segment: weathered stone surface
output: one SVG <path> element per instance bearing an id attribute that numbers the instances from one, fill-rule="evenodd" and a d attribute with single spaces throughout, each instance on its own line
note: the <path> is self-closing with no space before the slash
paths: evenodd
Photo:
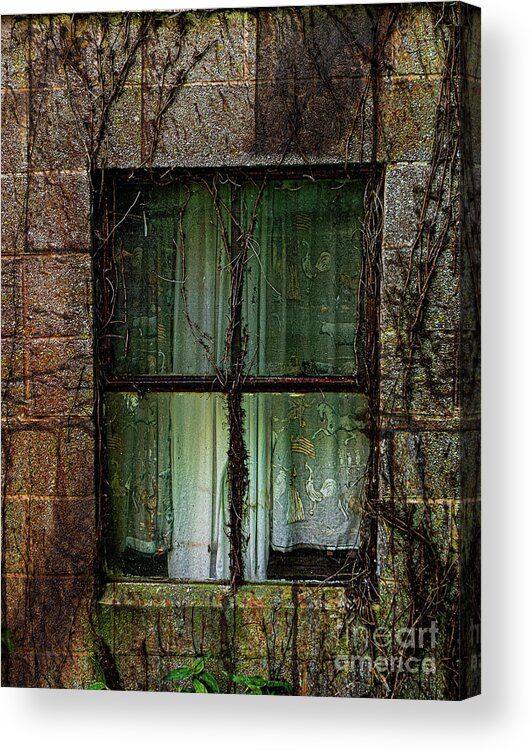
<path id="1" fill-rule="evenodd" d="M 466 425 L 460 435 L 460 468 L 461 496 L 465 504 L 474 503 L 480 506 L 481 488 L 481 448 L 480 415 L 477 413 L 477 426 L 473 425 L 472 430 L 468 430 Z M 476 528 L 474 533 L 478 533 L 478 528 Z"/>
<path id="2" fill-rule="evenodd" d="M 432 172 L 429 164 L 415 164 L 410 165 L 393 165 L 387 168 L 386 173 L 384 203 L 383 249 L 396 248 L 410 248 L 418 240 L 420 231 L 432 232 L 433 242 L 449 223 L 449 228 L 446 237 L 446 245 L 452 247 L 456 242 L 456 223 L 459 219 L 459 206 L 455 208 L 455 213 L 450 218 L 446 212 L 442 211 L 437 200 L 441 192 L 445 195 L 449 188 L 449 172 L 443 178 L 441 171 Z"/>
<path id="3" fill-rule="evenodd" d="M 471 142 L 471 157 L 473 164 L 480 166 L 481 160 L 481 87 L 480 80 L 475 78 L 465 79 L 462 85 L 463 89 L 463 102 L 466 112 L 465 116 L 466 118 L 467 127 L 470 132 L 468 136 Z"/>
<path id="4" fill-rule="evenodd" d="M 41 576 L 88 575 L 93 572 L 95 563 L 96 529 L 96 503 L 94 498 L 88 497 L 71 500 L 66 500 L 61 498 L 31 499 L 29 525 L 30 529 L 29 550 L 35 574 Z"/>
<path id="5" fill-rule="evenodd" d="M 1 86 L 3 90 L 13 88 L 28 89 L 28 18 L 21 16 L 10 16 L 2 15 L 1 20 L 1 67 Z"/>
<path id="6" fill-rule="evenodd" d="M 326 8 L 294 8 L 260 12 L 258 17 L 257 42 L 256 128 L 254 153 L 261 160 L 271 161 L 272 156 L 289 160 L 343 162 L 348 158 L 354 161 L 368 161 L 372 158 L 373 130 L 370 73 L 370 51 L 374 34 L 374 19 L 370 10 L 364 6 L 338 7 L 332 12 Z"/>
<path id="7" fill-rule="evenodd" d="M 138 584 L 123 585 L 118 583 L 108 587 L 98 611 L 105 637 L 117 655 L 131 655 L 168 653 L 191 656 L 210 653 L 217 655 L 221 653 L 224 630 L 230 625 L 223 626 L 224 616 L 224 602 L 227 596 L 225 587 L 216 585 L 187 586 L 162 584 L 154 587 Z"/>
<path id="8" fill-rule="evenodd" d="M 2 90 L 2 135 L 1 166 L 2 174 L 25 171 L 27 163 L 28 141 L 28 91 Z"/>
<path id="9" fill-rule="evenodd" d="M 1 237 L 3 254 L 15 254 L 24 250 L 26 245 L 26 231 L 27 219 L 26 215 L 27 197 L 27 189 L 28 183 L 25 175 L 1 175 Z"/>
<path id="10" fill-rule="evenodd" d="M 384 511 L 380 522 L 379 573 L 382 581 L 386 581 L 388 589 L 392 587 L 399 591 L 408 586 L 409 567 L 411 563 L 404 555 L 405 542 L 410 541 L 412 546 L 418 546 L 418 555 L 422 555 L 420 550 L 425 541 L 434 546 L 441 560 L 457 561 L 457 530 L 460 501 L 450 501 L 435 503 L 427 500 L 394 498 L 392 502 L 384 505 Z M 391 522 L 398 517 L 404 524 L 403 530 Z M 430 583 L 433 573 L 428 572 L 426 577 Z M 416 531 L 418 536 L 416 541 Z"/>
<path id="11" fill-rule="evenodd" d="M 257 36 L 257 78 L 261 80 L 300 79 L 333 79 L 339 77 L 365 77 L 369 71 L 369 56 L 372 46 L 375 18 L 369 5 L 338 6 L 333 11 L 326 7 L 307 7 L 287 8 L 261 11 L 258 17 Z"/>
<path id="12" fill-rule="evenodd" d="M 441 84 L 439 80 L 393 76 L 391 79 L 385 79 L 379 99 L 380 125 L 381 130 L 379 155 L 385 162 L 412 162 L 429 161 L 431 157 Z"/>
<path id="13" fill-rule="evenodd" d="M 149 686 L 149 675 L 146 656 L 141 655 L 118 655 L 115 662 L 124 690 L 129 691 L 137 691 L 142 690 L 147 691 Z"/>
<path id="14" fill-rule="evenodd" d="M 90 416 L 93 408 L 93 358 L 91 341 L 87 339 L 77 340 L 62 340 L 45 339 L 28 341 L 28 376 L 29 382 L 28 411 L 31 416 L 58 416 L 62 415 L 79 416 Z"/>
<path id="15" fill-rule="evenodd" d="M 4 514 L 3 525 L 4 575 L 25 574 L 30 566 L 28 545 L 29 537 L 29 500 L 24 497 L 12 497 L 6 496 L 3 501 L 3 510 Z"/>
<path id="16" fill-rule="evenodd" d="M 380 496 L 385 499 L 396 498 L 400 501 L 412 500 L 417 501 L 460 500 L 460 436 L 459 432 L 411 430 L 413 431 L 388 431 L 382 443 L 382 455 L 383 459 Z"/>
<path id="17" fill-rule="evenodd" d="M 89 177 L 84 171 L 77 174 L 61 173 L 35 174 L 29 179 L 28 202 L 28 217 L 27 250 L 39 251 L 66 250 L 76 251 L 87 250 L 91 248 L 89 190 Z"/>
<path id="18" fill-rule="evenodd" d="M 70 655 L 68 661 L 63 662 L 61 670 L 61 685 L 69 689 L 88 689 L 95 679 L 96 671 L 94 652 L 77 652 Z M 61 666 L 59 656 L 50 657 L 50 662 L 56 662 Z"/>
<path id="19" fill-rule="evenodd" d="M 481 15 L 478 8 L 470 6 L 465 10 L 467 14 L 462 28 L 463 42 L 467 53 L 464 57 L 466 66 L 465 71 L 466 75 L 472 78 L 480 79 L 481 75 Z"/>
<path id="20" fill-rule="evenodd" d="M 18 257 L 8 257 L 4 255 L 1 259 L 1 273 L 2 277 L 1 294 L 1 299 L 2 303 L 1 310 L 1 325 L 2 337 L 6 337 L 21 336 L 23 329 L 23 309 L 22 286 L 22 260 Z"/>
<path id="21" fill-rule="evenodd" d="M 460 328 L 478 334 L 481 324 L 481 258 L 480 254 L 481 200 L 480 172 L 478 167 L 464 166 L 461 184 L 461 201 L 462 207 L 461 238 L 460 243 L 463 251 L 460 255 L 461 293 L 460 309 L 461 315 Z"/>
<path id="22" fill-rule="evenodd" d="M 94 496 L 94 439 L 91 431 L 88 427 L 74 425 L 68 428 L 55 429 L 29 425 L 24 427 L 20 426 L 3 432 L 4 472 L 4 486 L 6 494 L 15 495 L 86 497 Z"/>
<path id="23" fill-rule="evenodd" d="M 30 162 L 33 170 L 81 170 L 88 164 L 88 153 L 90 148 L 91 118 L 89 95 L 77 90 L 59 89 L 39 89 L 33 93 L 31 101 L 31 143 Z M 64 205 L 68 206 L 67 200 Z"/>
<path id="24" fill-rule="evenodd" d="M 461 409 L 464 419 L 471 418 L 480 419 L 481 409 L 481 347 L 478 330 L 468 329 L 462 331 L 460 335 L 460 363 L 461 367 L 460 400 Z"/>
<path id="25" fill-rule="evenodd" d="M 145 653 L 150 655 L 169 654 L 186 655 L 190 656 L 211 654 L 220 655 L 222 651 L 222 625 L 223 613 L 221 604 L 212 603 L 208 605 L 175 605 L 171 608 L 165 605 L 156 609 L 142 606 L 132 609 L 115 608 L 113 636 L 113 643 L 116 654 L 140 654 Z"/>
<path id="26" fill-rule="evenodd" d="M 95 444 L 94 429 L 88 421 L 86 424 L 75 425 L 59 430 L 57 469 L 56 483 L 55 487 L 57 495 L 90 498 L 95 496 Z"/>
<path id="27" fill-rule="evenodd" d="M 53 431 L 47 430 L 4 430 L 2 437 L 3 463 L 3 486 L 5 493 L 12 495 L 53 495 L 55 490 L 56 474 L 56 459 L 58 447 L 57 435 Z"/>
<path id="28" fill-rule="evenodd" d="M 346 628 L 347 615 L 344 591 L 339 588 L 323 588 L 318 599 L 313 588 L 277 584 L 241 587 L 235 601 L 226 587 L 214 585 L 154 585 L 118 583 L 108 586 L 98 609 L 99 628 L 123 667 L 126 675 L 145 660 L 149 666 L 159 666 L 156 656 L 164 655 L 164 671 L 179 665 L 189 665 L 194 656 L 211 653 L 217 666 L 216 656 L 223 656 L 231 644 L 239 666 L 263 664 L 266 644 L 272 662 L 264 669 L 251 671 L 272 677 L 282 675 L 290 681 L 295 670 L 304 663 L 318 667 L 326 652 L 332 665 L 336 653 L 348 653 L 351 631 Z"/>
<path id="29" fill-rule="evenodd" d="M 110 14 L 100 17 L 93 15 L 41 15 L 32 17 L 31 72 L 33 87 L 40 89 L 82 89 L 100 95 L 99 85 L 103 80 L 106 97 L 112 91 L 122 71 L 127 71 L 124 80 L 130 83 L 141 83 L 141 59 L 140 50 L 142 14 L 134 13 L 120 14 Z"/>
<path id="30" fill-rule="evenodd" d="M 64 336 L 77 337 L 89 337 L 92 327 L 90 306 L 91 302 L 91 264 L 89 255 L 80 253 L 49 256 L 25 256 L 24 261 L 24 275 L 26 294 L 26 336 L 41 338 Z"/>
<path id="31" fill-rule="evenodd" d="M 143 148 L 146 161 L 154 166 L 213 166 L 249 163 L 249 155 L 252 149 L 254 129 L 253 90 L 248 84 L 236 85 L 184 86 L 177 92 L 175 99 L 165 112 L 158 127 L 156 123 L 157 115 L 160 110 L 160 91 L 157 86 L 144 93 L 144 117 L 145 129 L 143 139 Z M 165 91 L 163 97 L 167 96 L 171 92 Z"/>
<path id="32" fill-rule="evenodd" d="M 20 417 L 25 414 L 27 405 L 26 400 L 24 367 L 25 361 L 24 345 L 20 339 L 10 338 L 3 338 L 1 351 L 2 371 L 2 418 Z"/>
<path id="33" fill-rule="evenodd" d="M 43 651 L 27 650 L 23 652 L 16 650 L 14 658 L 6 659 L 5 675 L 9 686 L 49 688 L 87 689 L 94 680 L 95 676 L 95 661 L 93 652 L 79 652 L 66 655 L 62 653 L 51 653 Z"/>
<path id="34" fill-rule="evenodd" d="M 185 73 L 187 82 L 227 82 L 246 79 L 254 75 L 255 43 L 255 19 L 253 14 L 242 11 L 220 11 L 203 16 L 185 11 L 180 13 L 161 14 L 150 27 L 143 51 L 143 65 L 144 81 L 146 85 L 156 85 L 164 81 L 167 86 L 181 80 Z"/>
<path id="35" fill-rule="evenodd" d="M 353 77 L 327 80 L 316 78 L 305 80 L 303 88 L 291 79 L 281 78 L 273 82 L 269 81 L 258 83 L 255 140 L 255 155 L 271 154 L 280 159 L 284 153 L 293 153 L 311 161 L 344 161 L 347 150 L 350 154 L 367 153 L 370 146 L 368 140 L 371 134 L 371 127 L 364 129 L 362 124 L 369 122 L 368 105 L 361 108 L 359 117 L 357 106 L 362 98 L 366 85 L 364 79 Z"/>
<path id="36" fill-rule="evenodd" d="M 434 264 L 425 262 L 425 255 L 419 247 L 414 253 L 410 248 L 384 250 L 382 261 L 381 300 L 381 325 L 383 330 L 401 330 L 414 321 L 419 306 L 422 305 L 420 322 L 427 331 L 446 330 L 457 329 L 461 324 L 462 277 L 460 271 L 461 261 L 459 251 L 446 247 L 441 250 Z"/>
<path id="37" fill-rule="evenodd" d="M 56 667 L 46 659 L 46 654 L 53 654 L 59 659 L 66 663 L 70 654 L 86 652 L 88 630 L 87 621 L 93 582 L 91 578 L 69 576 L 59 578 L 36 575 L 31 569 L 28 576 L 9 575 L 5 577 L 6 593 L 5 618 L 13 637 L 16 654 L 36 651 L 37 671 L 44 677 Z"/>
<path id="38" fill-rule="evenodd" d="M 457 412 L 459 405 L 457 389 L 460 368 L 459 351 L 460 337 L 458 331 L 425 330 L 412 338 L 407 333 L 388 330 L 381 334 L 381 407 L 387 413 L 412 413 L 417 416 L 451 417 Z"/>
<path id="39" fill-rule="evenodd" d="M 100 163 L 108 167 L 119 168 L 133 168 L 141 163 L 142 119 L 142 98 L 140 86 L 129 89 L 120 96 L 109 110 L 106 128 L 98 153 Z"/>
<path id="40" fill-rule="evenodd" d="M 443 72 L 445 60 L 444 31 L 439 29 L 436 24 L 437 15 L 440 11 L 436 5 L 420 5 L 415 12 L 400 13 L 394 25 L 393 31 L 385 49 L 385 63 L 389 65 L 396 75 L 429 77 L 439 75 Z"/>

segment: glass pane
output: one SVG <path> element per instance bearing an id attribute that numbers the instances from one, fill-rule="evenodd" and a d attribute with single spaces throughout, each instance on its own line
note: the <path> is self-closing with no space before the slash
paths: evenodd
<path id="1" fill-rule="evenodd" d="M 364 184 L 362 180 L 307 179 L 269 181 L 256 207 L 256 228 L 250 250 L 250 263 L 244 298 L 244 315 L 249 341 L 247 357 L 251 373 L 262 376 L 301 375 L 348 375 L 355 371 L 355 349 L 359 280 L 361 268 L 361 229 Z M 248 184 L 242 190 L 242 215 L 248 217 L 247 227 L 255 208 L 257 188 Z"/>
<path id="2" fill-rule="evenodd" d="M 218 214 L 210 190 L 212 184 L 189 181 L 164 186 L 142 185 L 122 187 L 116 198 L 111 268 L 105 280 L 112 300 L 108 326 L 103 330 L 111 339 L 111 369 L 116 374 L 162 374 L 195 375 L 213 374 L 224 357 L 225 333 L 230 285 L 230 278 L 224 233 L 229 226 L 228 217 L 230 190 L 225 186 L 217 186 Z"/>
<path id="3" fill-rule="evenodd" d="M 354 394 L 257 394 L 244 396 L 246 415 L 246 438 L 249 457 L 249 492 L 247 522 L 246 577 L 252 580 L 266 579 L 270 549 L 283 552 L 310 548 L 332 550 L 351 549 L 358 545 L 361 500 L 364 492 L 370 443 L 365 430 L 367 423 L 367 398 Z"/>
<path id="4" fill-rule="evenodd" d="M 177 579 L 228 579 L 229 544 L 226 532 L 228 519 L 227 470 L 228 436 L 225 401 L 222 395 L 194 394 L 150 394 L 142 397 L 132 393 L 114 393 L 105 395 L 105 409 L 107 473 L 110 519 L 108 538 L 112 570 L 126 574 L 147 574 L 161 570 L 152 563 L 162 556 L 166 562 L 164 574 Z"/>

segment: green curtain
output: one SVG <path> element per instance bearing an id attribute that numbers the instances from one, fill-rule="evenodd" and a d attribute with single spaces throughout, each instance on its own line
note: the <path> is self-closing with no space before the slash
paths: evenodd
<path id="1" fill-rule="evenodd" d="M 111 550 L 114 554 L 116 565 L 120 568 L 120 557 L 127 550 L 146 555 L 166 554 L 169 577 L 203 580 L 208 579 L 227 579 L 229 574 L 229 547 L 226 533 L 228 518 L 227 470 L 228 434 L 223 395 L 171 393 L 140 395 L 128 394 L 106 394 L 105 411 L 107 431 L 107 474 L 113 524 L 111 528 Z"/>

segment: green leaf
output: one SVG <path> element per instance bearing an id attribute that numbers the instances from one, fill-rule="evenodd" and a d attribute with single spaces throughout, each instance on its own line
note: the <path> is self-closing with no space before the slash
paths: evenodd
<path id="1" fill-rule="evenodd" d="M 267 681 L 264 677 L 258 676 L 238 675 L 232 677 L 233 681 L 236 683 L 251 687 L 262 687 L 266 685 Z"/>
<path id="2" fill-rule="evenodd" d="M 208 693 L 207 689 L 202 683 L 199 679 L 193 678 L 192 681 L 193 686 L 196 693 Z"/>
<path id="3" fill-rule="evenodd" d="M 206 662 L 206 658 L 204 657 L 200 657 L 194 661 L 192 668 L 192 673 L 196 675 L 200 674 L 204 669 Z"/>
<path id="4" fill-rule="evenodd" d="M 248 682 L 250 686 L 260 687 L 261 688 L 267 685 L 267 681 L 264 677 L 260 676 L 250 676 L 246 678 L 248 678 Z"/>
<path id="5" fill-rule="evenodd" d="M 207 688 L 211 693 L 220 693 L 220 688 L 219 684 L 217 680 L 211 672 L 207 671 L 203 671 L 201 675 L 201 679 L 200 679 Z"/>
<path id="6" fill-rule="evenodd" d="M 167 674 L 164 678 L 165 681 L 173 681 L 178 682 L 191 677 L 193 672 L 187 667 L 178 667 Z"/>
<path id="7" fill-rule="evenodd" d="M 242 676 L 238 675 L 234 675 L 230 678 L 234 683 L 241 684 L 247 684 L 247 677 Z"/>
<path id="8" fill-rule="evenodd" d="M 90 684 L 88 688 L 90 690 L 109 690 L 109 688 L 104 682 L 100 681 L 95 681 Z"/>
<path id="9" fill-rule="evenodd" d="M 270 680 L 266 683 L 265 687 L 271 694 L 275 694 L 279 693 L 275 690 L 282 690 L 288 694 L 294 694 L 293 686 L 289 682 L 281 680 Z"/>

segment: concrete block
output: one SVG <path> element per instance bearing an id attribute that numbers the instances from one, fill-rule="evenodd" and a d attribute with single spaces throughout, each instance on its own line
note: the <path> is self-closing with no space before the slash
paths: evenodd
<path id="1" fill-rule="evenodd" d="M 28 92 L 11 89 L 2 90 L 2 135 L 1 166 L 2 174 L 10 173 L 23 172 L 27 166 L 28 140 Z"/>
<path id="2" fill-rule="evenodd" d="M 40 255 L 24 256 L 24 277 L 26 293 L 26 336 L 37 338 L 60 337 L 72 337 L 89 338 L 92 327 L 90 306 L 92 297 L 91 288 L 91 261 L 88 254 L 68 253 L 62 255 Z"/>
<path id="3" fill-rule="evenodd" d="M 20 253 L 24 250 L 26 245 L 27 223 L 26 209 L 27 201 L 28 182 L 26 175 L 2 175 L 1 180 L 1 237 L 2 251 L 3 255 Z"/>
<path id="4" fill-rule="evenodd" d="M 171 92 L 154 87 L 145 93 L 144 106 L 144 119 L 145 127 L 143 148 L 146 162 L 155 166 L 207 166 L 247 164 L 252 149 L 255 119 L 254 112 L 254 93 L 252 87 L 244 85 L 231 85 L 186 86 L 180 89 L 158 123 L 158 114 L 164 106 L 165 99 Z"/>
<path id="5" fill-rule="evenodd" d="M 60 173 L 35 174 L 30 177 L 27 214 L 28 229 L 27 236 L 27 249 L 33 251 L 55 250 L 68 251 L 90 250 L 91 244 L 90 219 L 90 202 L 89 179 L 85 171 L 76 174 Z"/>
<path id="6" fill-rule="evenodd" d="M 73 416 L 90 416 L 93 408 L 93 358 L 91 341 L 87 339 L 75 340 L 66 340 L 40 339 L 28 341 L 28 379 L 29 387 L 28 408 L 29 414 L 35 417 L 68 415 Z"/>

